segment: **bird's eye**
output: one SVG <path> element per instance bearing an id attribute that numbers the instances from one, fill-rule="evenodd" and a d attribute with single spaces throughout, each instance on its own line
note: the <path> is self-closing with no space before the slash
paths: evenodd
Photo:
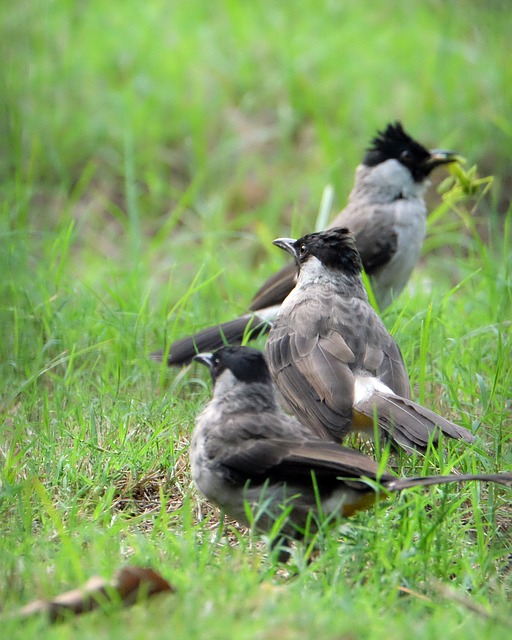
<path id="1" fill-rule="evenodd" d="M 405 150 L 400 153 L 400 159 L 403 160 L 410 160 L 412 157 L 412 155 L 411 151 L 407 150 Z"/>
<path id="2" fill-rule="evenodd" d="M 304 256 L 307 252 L 307 247 L 305 243 L 303 243 L 300 245 L 299 252 L 300 256 Z"/>

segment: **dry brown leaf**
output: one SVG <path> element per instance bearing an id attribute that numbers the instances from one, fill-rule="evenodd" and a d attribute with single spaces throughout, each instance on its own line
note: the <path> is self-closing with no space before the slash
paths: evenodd
<path id="1" fill-rule="evenodd" d="M 51 600 L 35 600 L 12 614 L 12 617 L 28 618 L 38 614 L 47 614 L 51 623 L 71 615 L 78 615 L 95 609 L 104 604 L 119 602 L 126 606 L 130 606 L 142 597 L 149 597 L 162 592 L 173 592 L 174 588 L 163 578 L 151 568 L 147 568 L 135 566 L 127 566 L 120 570 L 111 583 L 98 576 L 91 577 L 82 587 L 60 594 Z"/>

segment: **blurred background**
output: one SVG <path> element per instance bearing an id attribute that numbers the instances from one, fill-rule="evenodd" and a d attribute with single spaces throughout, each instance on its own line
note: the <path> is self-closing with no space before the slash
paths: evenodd
<path id="1" fill-rule="evenodd" d="M 244 308 L 254 289 L 244 267 L 256 267 L 255 284 L 284 260 L 269 242 L 278 235 L 312 230 L 325 184 L 334 185 L 334 210 L 344 207 L 356 166 L 375 131 L 396 118 L 425 146 L 451 148 L 461 153 L 484 174 L 495 174 L 494 189 L 475 213 L 486 235 L 488 224 L 498 231 L 512 194 L 512 66 L 510 62 L 510 5 L 508 0 L 410 0 L 343 2 L 336 0 L 296 0 L 292 2 L 221 0 L 217 2 L 164 0 L 109 2 L 102 0 L 20 0 L 1 4 L 0 145 L 1 231 L 4 237 L 3 265 L 20 286 L 30 286 L 39 257 L 46 263 L 46 275 L 58 278 L 64 267 L 75 277 L 91 284 L 140 265 L 144 276 L 137 286 L 154 290 L 172 277 L 172 293 L 154 295 L 154 303 L 168 306 L 187 291 L 208 256 L 208 274 L 221 289 L 219 298 Z M 444 245 L 463 246 L 464 226 L 452 221 L 425 250 Z"/>

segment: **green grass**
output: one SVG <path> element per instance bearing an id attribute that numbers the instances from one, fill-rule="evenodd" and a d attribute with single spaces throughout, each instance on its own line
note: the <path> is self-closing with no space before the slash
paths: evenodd
<path id="1" fill-rule="evenodd" d="M 334 185 L 336 207 L 344 205 L 357 161 L 374 130 L 397 117 L 426 145 L 454 148 L 496 179 L 491 197 L 470 199 L 432 218 L 423 262 L 403 296 L 386 312 L 385 321 L 400 343 L 418 399 L 479 434 L 475 447 L 451 447 L 425 460 L 402 457 L 396 462 L 398 474 L 512 469 L 510 405 L 511 368 L 511 261 L 510 162 L 512 82 L 509 54 L 508 3 L 444 2 L 344 3 L 298 0 L 293 3 L 250 2 L 119 3 L 21 0 L 1 7 L 0 134 L 3 150 L 0 162 L 0 457 L 0 602 L 6 612 L 39 597 L 51 597 L 98 574 L 108 577 L 127 562 L 152 565 L 177 587 L 177 593 L 128 610 L 92 614 L 50 629 L 43 620 L 3 621 L 5 637 L 325 638 L 438 637 L 509 638 L 512 585 L 510 567 L 511 529 L 510 490 L 470 486 L 407 492 L 321 536 L 319 557 L 307 564 L 308 551 L 299 547 L 289 568 L 278 569 L 259 540 L 230 526 L 226 536 L 218 530 L 217 515 L 191 486 L 187 449 L 195 416 L 210 394 L 206 372 L 195 366 L 180 373 L 149 361 L 147 353 L 184 334 L 243 310 L 264 277 L 282 264 L 282 254 L 270 245 L 275 236 L 312 230 L 325 184 Z"/>

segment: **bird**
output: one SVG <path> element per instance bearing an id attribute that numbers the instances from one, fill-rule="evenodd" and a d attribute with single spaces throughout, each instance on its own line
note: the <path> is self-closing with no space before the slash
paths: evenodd
<path id="1" fill-rule="evenodd" d="M 352 230 L 379 309 L 384 310 L 405 286 L 420 256 L 425 235 L 427 210 L 424 195 L 429 185 L 429 176 L 436 167 L 458 161 L 460 157 L 452 151 L 436 149 L 428 150 L 407 133 L 400 122 L 394 122 L 376 134 L 355 173 L 355 181 L 346 206 L 332 221 L 331 227 L 344 226 Z M 256 293 L 250 304 L 248 313 L 228 322 L 207 328 L 193 335 L 173 342 L 168 350 L 159 350 L 152 353 L 150 358 L 160 361 L 165 357 L 169 366 L 181 366 L 189 363 L 198 351 L 212 350 L 225 344 L 240 343 L 244 337 L 253 339 L 268 331 L 279 310 L 280 305 L 295 285 L 296 269 L 294 263 L 289 263 L 268 279 Z"/>
<path id="2" fill-rule="evenodd" d="M 410 382 L 400 349 L 369 302 L 361 275 L 361 263 L 354 236 L 346 227 L 336 228 L 306 235 L 299 239 L 281 238 L 274 240 L 274 244 L 290 253 L 294 257 L 298 270 L 297 284 L 284 301 L 270 331 L 264 348 L 271 375 L 286 404 L 302 423 L 307 424 L 318 436 L 340 442 L 353 432 L 362 432 L 373 437 L 375 417 L 382 436 L 409 452 L 424 452 L 431 443 L 436 445 L 440 434 L 469 443 L 474 442 L 474 436 L 466 429 L 412 401 Z"/>
<path id="3" fill-rule="evenodd" d="M 351 516 L 391 493 L 414 487 L 471 481 L 488 481 L 510 486 L 512 482 L 512 473 L 487 473 L 399 478 L 381 470 L 373 459 L 357 450 L 333 443 L 316 435 L 296 418 L 286 414 L 280 408 L 275 387 L 262 351 L 250 347 L 233 346 L 195 355 L 194 359 L 208 367 L 213 383 L 213 396 L 197 417 L 190 447 L 190 457 L 192 478 L 199 491 L 211 502 L 244 526 L 251 527 L 260 533 L 267 534 L 274 530 L 276 522 L 282 523 L 278 535 L 288 539 L 301 539 L 315 531 L 314 522 L 320 511 L 327 517 L 339 515 L 345 517 Z"/>

